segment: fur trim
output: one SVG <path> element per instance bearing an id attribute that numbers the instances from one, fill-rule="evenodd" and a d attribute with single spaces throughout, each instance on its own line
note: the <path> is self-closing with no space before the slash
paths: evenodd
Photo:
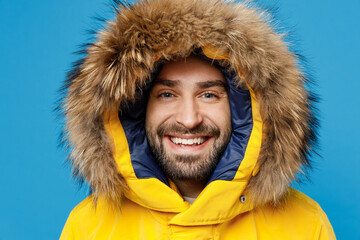
<path id="1" fill-rule="evenodd" d="M 105 132 L 102 121 L 104 111 L 116 109 L 119 103 L 134 100 L 136 90 L 145 84 L 154 68 L 154 60 L 161 58 L 169 60 L 189 55 L 193 50 L 202 46 L 210 45 L 229 56 L 230 67 L 237 69 L 241 66 L 247 85 L 253 89 L 261 106 L 260 112 L 264 123 L 264 138 L 258 162 L 260 169 L 257 175 L 251 178 L 247 190 L 251 192 L 257 204 L 279 201 L 284 194 L 288 186 L 302 166 L 309 165 L 308 156 L 315 136 L 312 127 L 314 120 L 311 110 L 309 94 L 304 87 L 305 78 L 297 66 L 297 56 L 289 51 L 281 36 L 275 32 L 270 26 L 265 13 L 250 7 L 245 3 L 234 4 L 230 1 L 212 0 L 145 0 L 134 5 L 118 4 L 116 20 L 108 23 L 106 28 L 98 32 L 98 40 L 85 49 L 86 56 L 69 76 L 66 88 L 66 96 L 62 106 L 66 118 L 65 137 L 72 149 L 70 160 L 76 177 L 87 180 L 96 198 L 103 195 L 112 202 L 118 202 L 127 187 L 113 159 L 111 146 Z"/>

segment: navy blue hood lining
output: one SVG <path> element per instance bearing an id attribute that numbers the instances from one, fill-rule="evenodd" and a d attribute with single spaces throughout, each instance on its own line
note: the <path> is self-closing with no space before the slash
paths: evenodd
<path id="1" fill-rule="evenodd" d="M 229 143 L 207 183 L 216 180 L 232 180 L 234 177 L 243 159 L 253 126 L 251 99 L 250 92 L 236 87 L 233 80 L 237 77 L 237 73 L 223 68 L 216 60 L 210 59 L 205 56 L 200 49 L 193 53 L 201 58 L 209 61 L 219 68 L 224 75 L 229 86 L 229 90 L 228 94 L 231 114 L 232 134 Z M 133 103 L 129 103 L 121 106 L 121 111 L 119 111 L 119 118 L 125 133 L 128 142 L 132 165 L 136 176 L 139 179 L 156 178 L 169 186 L 169 181 L 154 159 L 151 153 L 148 143 L 145 131 L 145 119 L 148 96 L 149 86 L 146 86 L 139 94 L 138 100 Z M 157 64 L 156 69 L 152 75 L 152 81 L 161 68 L 161 64 Z"/>

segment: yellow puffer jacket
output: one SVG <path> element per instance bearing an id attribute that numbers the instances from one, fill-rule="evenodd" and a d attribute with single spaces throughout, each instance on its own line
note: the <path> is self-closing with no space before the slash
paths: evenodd
<path id="1" fill-rule="evenodd" d="M 244 206 L 241 210 L 246 211 L 231 219 L 230 213 L 225 214 L 222 207 L 227 198 L 226 194 L 218 199 L 218 206 L 215 210 L 212 203 L 201 206 L 202 212 L 190 210 L 189 204 L 183 203 L 184 212 L 177 213 L 181 210 L 175 209 L 173 211 L 153 210 L 126 199 L 124 200 L 122 213 L 111 211 L 103 201 L 99 202 L 96 210 L 92 205 L 92 200 L 88 198 L 78 205 L 72 212 L 66 224 L 60 239 L 116 239 L 120 240 L 143 239 L 153 240 L 168 239 L 211 239 L 215 240 L 219 239 L 228 240 L 242 239 L 253 240 L 257 239 L 266 240 L 311 240 L 322 240 L 335 239 L 335 236 L 325 214 L 315 202 L 299 192 L 292 190 L 292 195 L 285 208 L 275 209 L 269 206 L 249 210 L 249 206 Z M 217 220 L 213 220 L 214 215 L 220 216 Z"/>
<path id="2" fill-rule="evenodd" d="M 309 164 L 308 155 L 315 137 L 313 126 L 315 119 L 311 111 L 311 100 L 304 84 L 304 78 L 297 66 L 296 56 L 289 51 L 279 35 L 271 29 L 259 11 L 246 5 L 213 0 L 150 0 L 137 3 L 132 6 L 119 3 L 116 19 L 108 23 L 108 27 L 98 33 L 98 40 L 85 49 L 86 55 L 69 75 L 62 107 L 66 118 L 65 139 L 71 148 L 70 161 L 73 166 L 75 177 L 87 181 L 93 193 L 75 208 L 70 215 L 59 239 L 272 239 L 336 239 L 332 228 L 325 214 L 317 203 L 296 190 L 289 188 L 289 184 L 301 168 Z M 186 57 L 191 53 L 212 61 L 221 68 L 230 87 L 229 94 L 233 132 L 229 144 L 204 189 L 192 205 L 184 201 L 174 183 L 164 175 L 150 154 L 144 128 L 146 104 L 146 94 L 152 74 L 162 61 Z"/>

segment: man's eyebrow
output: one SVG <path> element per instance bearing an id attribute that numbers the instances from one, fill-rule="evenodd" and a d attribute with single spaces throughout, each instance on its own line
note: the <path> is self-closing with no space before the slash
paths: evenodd
<path id="1" fill-rule="evenodd" d="M 197 83 L 197 84 L 200 89 L 204 89 L 212 87 L 220 87 L 224 88 L 225 91 L 228 91 L 229 89 L 229 87 L 226 82 L 225 82 L 221 80 L 208 80 L 210 81 L 206 81 Z"/>
<path id="2" fill-rule="evenodd" d="M 159 78 L 158 78 L 153 82 L 153 86 L 158 85 L 163 85 L 169 87 L 174 87 L 178 85 L 179 85 L 179 80 L 171 80 Z"/>

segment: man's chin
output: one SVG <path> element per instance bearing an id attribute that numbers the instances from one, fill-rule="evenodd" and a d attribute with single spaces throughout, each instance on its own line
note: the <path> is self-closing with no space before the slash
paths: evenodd
<path id="1" fill-rule="evenodd" d="M 174 151 L 166 146 L 162 145 L 161 147 L 157 148 L 153 148 L 154 152 L 155 158 L 167 177 L 171 178 L 173 180 L 206 180 L 211 174 L 215 168 L 217 163 L 218 157 L 214 157 L 213 150 L 196 152 L 178 152 Z"/>
<path id="2" fill-rule="evenodd" d="M 183 153 L 181 154 L 167 154 L 167 159 L 169 159 L 169 161 L 175 164 L 177 163 L 181 164 L 185 164 L 189 166 L 189 167 L 198 163 L 206 161 L 203 159 L 207 157 L 203 155 L 196 153 L 189 153 L 187 154 Z"/>
<path id="3" fill-rule="evenodd" d="M 189 155 L 181 154 L 183 155 L 170 156 L 166 156 L 167 162 L 162 164 L 164 166 L 166 175 L 175 180 L 203 180 L 208 177 L 208 175 L 212 172 L 213 164 L 209 163 L 203 157 L 205 156 L 197 155 Z"/>

